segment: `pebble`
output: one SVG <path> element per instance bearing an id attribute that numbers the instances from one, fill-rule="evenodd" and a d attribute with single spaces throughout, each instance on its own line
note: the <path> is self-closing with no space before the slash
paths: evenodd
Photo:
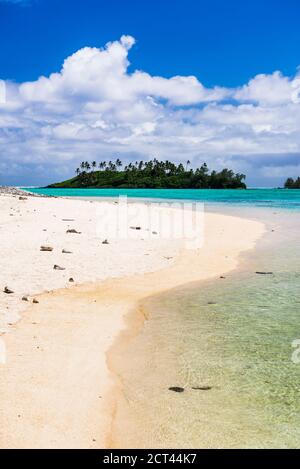
<path id="1" fill-rule="evenodd" d="M 47 246 L 41 246 L 40 251 L 43 252 L 51 252 L 53 251 L 53 247 Z"/>
<path id="2" fill-rule="evenodd" d="M 178 387 L 170 387 L 169 390 L 177 393 L 182 393 L 186 390 L 184 388 Z"/>
<path id="3" fill-rule="evenodd" d="M 193 390 L 207 391 L 212 389 L 212 387 L 208 386 L 204 386 L 202 387 L 192 387 Z"/>
<path id="4" fill-rule="evenodd" d="M 69 234 L 81 234 L 81 232 L 76 231 L 78 230 L 72 229 L 68 229 L 66 233 Z"/>
<path id="5" fill-rule="evenodd" d="M 273 272 L 267 272 L 257 271 L 256 274 L 261 275 L 273 275 Z"/>

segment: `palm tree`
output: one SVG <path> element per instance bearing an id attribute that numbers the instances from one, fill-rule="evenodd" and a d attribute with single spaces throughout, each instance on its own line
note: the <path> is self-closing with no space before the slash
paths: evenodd
<path id="1" fill-rule="evenodd" d="M 93 169 L 97 167 L 96 162 L 88 163 L 87 161 L 81 162 L 79 166 L 75 171 L 78 176 L 77 182 L 79 187 L 91 187 L 100 185 L 104 187 L 112 186 L 114 187 L 127 185 L 130 187 L 157 187 L 186 188 L 193 188 L 197 189 L 204 188 L 230 188 L 234 189 L 239 188 L 246 188 L 245 179 L 245 175 L 237 173 L 236 174 L 231 170 L 226 168 L 220 171 L 210 171 L 204 162 L 201 167 L 195 168 L 189 167 L 191 164 L 190 159 L 186 161 L 186 169 L 181 163 L 177 165 L 168 160 L 164 161 L 160 161 L 156 158 L 148 161 L 131 162 L 125 166 L 121 178 L 118 170 L 122 165 L 121 161 L 118 157 L 115 161 L 109 161 L 108 165 L 105 161 L 99 163 L 99 169 L 106 169 L 99 179 Z M 295 180 L 289 178 L 286 183 L 286 187 L 296 188 L 300 188 L 300 177 Z M 92 166 L 93 171 L 89 172 Z"/>
<path id="2" fill-rule="evenodd" d="M 116 161 L 116 166 L 119 168 L 121 168 L 123 164 L 122 163 L 120 159 L 118 157 Z"/>

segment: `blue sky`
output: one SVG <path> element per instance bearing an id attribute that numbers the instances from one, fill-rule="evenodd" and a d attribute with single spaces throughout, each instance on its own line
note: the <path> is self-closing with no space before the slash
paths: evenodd
<path id="1" fill-rule="evenodd" d="M 137 45 L 131 55 L 131 60 L 140 68 L 152 74 L 169 77 L 175 75 L 195 75 L 206 85 L 237 86 L 246 82 L 258 73 L 271 73 L 275 70 L 280 70 L 286 75 L 292 75 L 299 64 L 300 21 L 300 2 L 296 0 L 266 0 L 262 1 L 218 0 L 203 1 L 199 0 L 116 0 L 109 2 L 101 0 L 58 0 L 0 1 L 0 73 L 1 77 L 22 81 L 33 80 L 59 70 L 64 59 L 83 46 L 101 47 L 109 41 L 118 39 L 124 34 L 129 34 L 137 38 Z M 32 6 L 20 8 L 20 4 Z"/>
<path id="2" fill-rule="evenodd" d="M 71 174 L 80 159 L 104 159 L 118 154 L 124 159 L 158 157 L 177 160 L 188 158 L 196 165 L 206 159 L 211 167 L 229 166 L 247 173 L 250 185 L 279 185 L 285 177 L 300 171 L 300 148 L 299 133 L 300 115 L 297 91 L 299 79 L 297 68 L 300 64 L 300 2 L 296 0 L 237 1 L 165 0 L 134 0 L 107 2 L 99 0 L 27 0 L 0 0 L 0 79 L 6 91 L 4 104 L 0 102 L 0 183 L 25 184 L 43 184 Z M 66 71 L 61 73 L 62 65 L 67 58 Z M 48 77 L 55 72 L 59 73 L 58 79 Z M 103 49 L 109 41 L 116 45 Z M 121 36 L 135 38 L 122 41 Z M 104 62 L 109 55 L 110 67 Z"/>

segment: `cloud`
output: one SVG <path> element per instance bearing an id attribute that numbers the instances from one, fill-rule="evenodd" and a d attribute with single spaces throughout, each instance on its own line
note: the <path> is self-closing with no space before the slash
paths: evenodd
<path id="1" fill-rule="evenodd" d="M 274 106 L 282 104 L 287 104 L 293 100 L 298 99 L 300 80 L 298 76 L 292 79 L 285 77 L 278 70 L 271 75 L 266 75 L 264 74 L 258 75 L 254 78 L 246 85 L 236 91 L 235 96 L 237 100 L 253 101 L 265 106 Z"/>
<path id="2" fill-rule="evenodd" d="M 129 54 L 136 41 L 132 36 L 122 36 L 120 40 L 108 43 L 104 48 L 84 47 L 65 60 L 60 71 L 32 82 L 18 84 L 5 82 L 5 100 L 0 101 L 0 178 L 17 176 L 21 180 L 28 171 L 30 181 L 35 181 L 39 184 L 71 176 L 73 170 L 81 159 L 100 160 L 118 155 L 125 159 L 158 157 L 181 161 L 189 159 L 196 165 L 206 160 L 211 167 L 231 166 L 236 170 L 247 170 L 267 180 L 269 175 L 270 183 L 278 180 L 280 171 L 275 171 L 274 167 L 283 168 L 295 167 L 300 166 L 300 78 L 298 74 L 293 77 L 285 77 L 279 71 L 269 75 L 259 75 L 237 89 L 228 89 L 221 87 L 207 88 L 194 76 L 176 76 L 169 78 L 149 75 L 146 71 L 136 70 L 129 72 Z"/>
<path id="3" fill-rule="evenodd" d="M 24 100 L 45 103 L 61 100 L 73 99 L 104 103 L 102 101 L 117 102 L 126 102 L 133 101 L 150 96 L 168 101 L 169 104 L 180 105 L 188 105 L 221 99 L 226 96 L 227 91 L 221 88 L 207 89 L 193 76 L 186 77 L 176 76 L 169 79 L 161 77 L 153 77 L 144 72 L 136 71 L 132 74 L 127 73 L 128 63 L 128 52 L 136 41 L 130 36 L 122 36 L 120 41 L 109 43 L 104 49 L 100 49 L 87 47 L 80 50 L 65 60 L 61 72 L 53 74 L 48 78 L 42 77 L 36 82 L 21 84 L 20 89 L 20 95 Z"/>

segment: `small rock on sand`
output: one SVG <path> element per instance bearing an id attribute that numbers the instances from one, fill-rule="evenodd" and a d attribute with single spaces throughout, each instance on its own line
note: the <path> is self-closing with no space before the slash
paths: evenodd
<path id="1" fill-rule="evenodd" d="M 72 254 L 72 252 L 65 249 L 63 249 L 62 252 L 64 254 Z"/>
<path id="2" fill-rule="evenodd" d="M 54 265 L 53 269 L 58 271 L 62 271 L 66 270 L 66 269 L 58 265 Z"/>
<path id="3" fill-rule="evenodd" d="M 72 229 L 68 229 L 66 233 L 69 234 L 81 234 L 81 232 L 76 231 L 78 230 Z"/>
<path id="4" fill-rule="evenodd" d="M 186 390 L 184 388 L 180 387 L 170 387 L 169 390 L 177 393 L 182 393 Z"/>
<path id="5" fill-rule="evenodd" d="M 107 240 L 105 240 L 101 243 L 104 245 L 109 245 L 109 241 Z"/>
<path id="6" fill-rule="evenodd" d="M 26 302 L 30 301 L 29 300 L 27 296 L 23 296 L 22 299 L 22 301 Z"/>
<path id="7" fill-rule="evenodd" d="M 51 252 L 53 251 L 53 247 L 47 246 L 41 246 L 40 251 L 43 252 Z"/>
<path id="8" fill-rule="evenodd" d="M 39 301 L 38 300 L 34 298 L 33 300 L 33 304 L 39 304 Z"/>
<path id="9" fill-rule="evenodd" d="M 74 283 L 74 279 L 72 278 L 70 278 L 69 281 L 70 283 Z"/>
<path id="10" fill-rule="evenodd" d="M 15 292 L 13 291 L 7 287 L 4 288 L 4 293 L 8 294 L 12 294 Z"/>

